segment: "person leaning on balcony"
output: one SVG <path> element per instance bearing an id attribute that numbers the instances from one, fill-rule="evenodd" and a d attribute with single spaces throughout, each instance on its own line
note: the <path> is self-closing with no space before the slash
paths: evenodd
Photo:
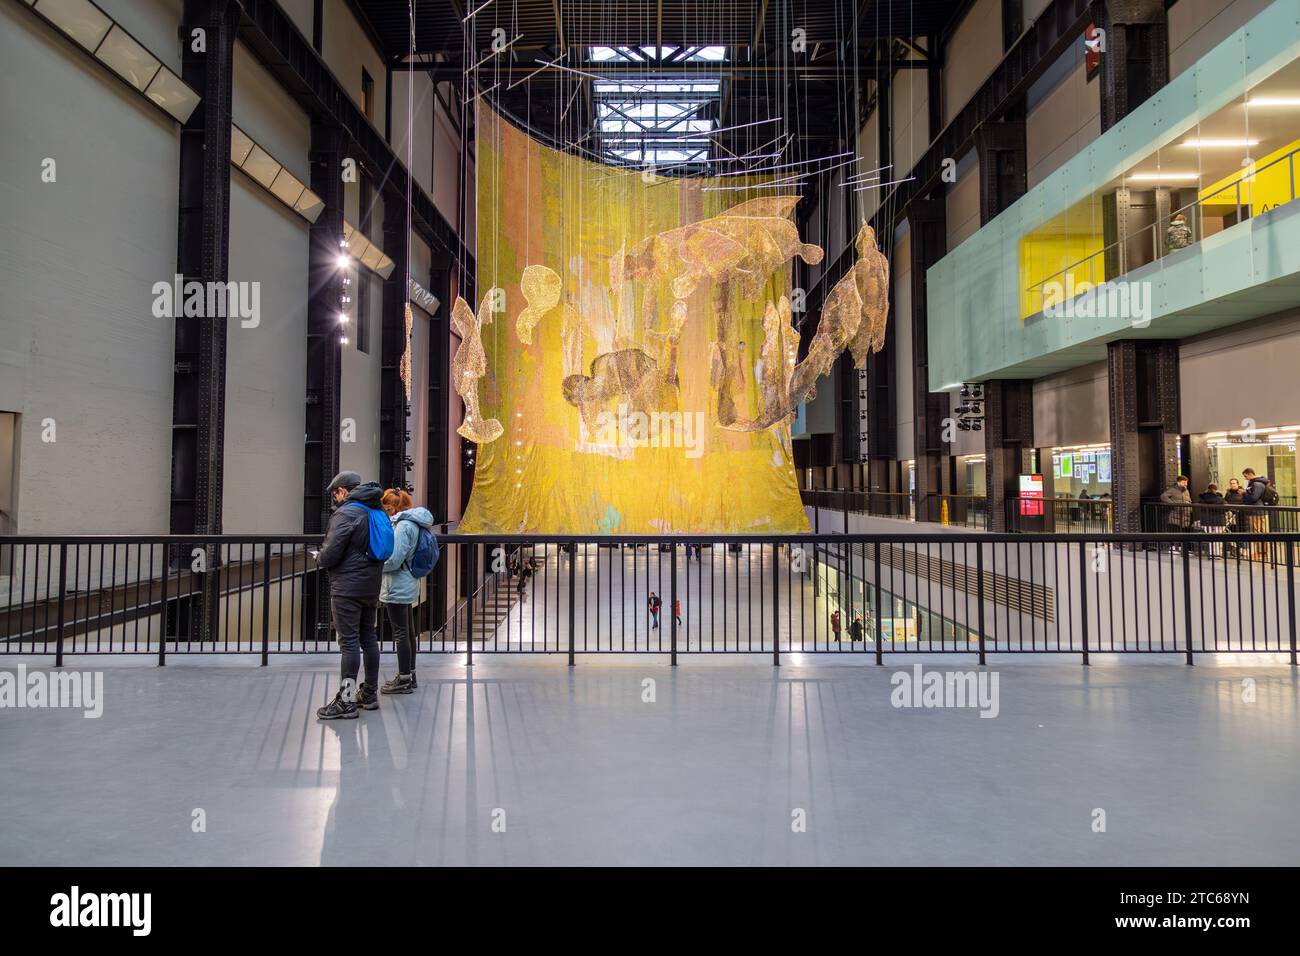
<path id="1" fill-rule="evenodd" d="M 1166 512 L 1166 522 L 1171 533 L 1184 533 L 1190 528 L 1192 512 L 1190 507 L 1181 507 L 1185 505 L 1190 506 L 1191 498 L 1188 488 L 1189 480 L 1186 475 L 1178 475 L 1175 484 L 1162 493 L 1160 500 L 1164 505 L 1176 507 L 1169 507 Z"/>
<path id="2" fill-rule="evenodd" d="M 319 719 L 356 719 L 358 708 L 372 710 L 378 707 L 378 686 L 380 651 L 376 628 L 376 615 L 382 580 L 383 562 L 371 558 L 369 510 L 381 509 L 382 489 L 377 482 L 363 482 L 357 472 L 345 471 L 335 476 L 326 490 L 336 508 L 330 519 L 325 540 L 316 556 L 318 566 L 327 572 L 332 613 L 341 653 L 341 686 L 333 701 L 317 710 Z M 365 680 L 359 687 L 356 680 L 363 658 Z M 363 507 L 344 507 L 349 504 Z"/>
<path id="3" fill-rule="evenodd" d="M 1175 250 L 1185 248 L 1192 243 L 1193 238 L 1191 230 L 1182 214 L 1176 214 L 1172 219 L 1167 230 L 1166 245 L 1168 250 Z"/>

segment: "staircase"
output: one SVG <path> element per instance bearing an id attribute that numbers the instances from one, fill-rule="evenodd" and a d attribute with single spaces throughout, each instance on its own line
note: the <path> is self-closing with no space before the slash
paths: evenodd
<path id="1" fill-rule="evenodd" d="M 498 628 L 508 615 L 515 604 L 519 603 L 514 580 L 507 575 L 501 574 L 496 582 L 484 587 L 476 597 L 474 608 L 474 616 L 471 627 L 471 640 L 487 642 L 493 638 Z"/>

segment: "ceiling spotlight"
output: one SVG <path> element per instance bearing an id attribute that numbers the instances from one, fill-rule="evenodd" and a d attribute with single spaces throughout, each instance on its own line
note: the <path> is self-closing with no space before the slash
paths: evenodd
<path id="1" fill-rule="evenodd" d="M 349 256 L 345 254 L 339 254 L 337 261 L 338 268 L 343 269 L 349 268 L 351 264 L 351 260 Z"/>
<path id="2" fill-rule="evenodd" d="M 338 316 L 338 320 L 340 324 L 345 324 L 349 321 L 348 316 L 344 313 L 340 313 Z"/>
<path id="3" fill-rule="evenodd" d="M 339 342 L 343 345 L 348 345 L 349 341 L 348 337 L 344 335 L 345 336 L 340 336 Z"/>

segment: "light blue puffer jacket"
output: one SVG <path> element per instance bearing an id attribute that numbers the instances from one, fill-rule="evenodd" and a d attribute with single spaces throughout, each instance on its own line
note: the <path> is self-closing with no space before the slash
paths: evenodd
<path id="1" fill-rule="evenodd" d="M 419 593 L 418 581 L 411 574 L 406 565 L 417 545 L 419 528 L 431 528 L 434 522 L 431 514 L 425 507 L 415 507 L 399 513 L 393 517 L 394 531 L 394 549 L 392 555 L 384 564 L 382 584 L 379 598 L 381 602 L 391 604 L 417 604 Z"/>

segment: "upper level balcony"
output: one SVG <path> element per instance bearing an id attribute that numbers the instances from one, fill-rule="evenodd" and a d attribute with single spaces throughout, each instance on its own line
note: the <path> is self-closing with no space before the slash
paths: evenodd
<path id="1" fill-rule="evenodd" d="M 1278 0 L 928 270 L 931 390 L 943 390 L 957 383 L 1003 377 L 1034 378 L 1105 358 L 1105 343 L 1122 338 L 1181 338 L 1300 305 L 1300 207 L 1297 203 L 1296 154 L 1300 149 L 1300 0 Z"/>

